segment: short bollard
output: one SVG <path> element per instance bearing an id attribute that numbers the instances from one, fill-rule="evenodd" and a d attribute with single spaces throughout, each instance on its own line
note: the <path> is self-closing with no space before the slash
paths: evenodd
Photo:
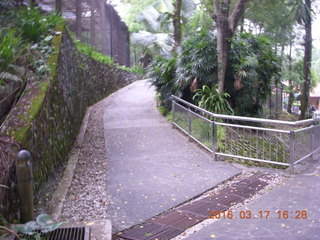
<path id="1" fill-rule="evenodd" d="M 20 203 L 20 219 L 22 223 L 28 222 L 29 221 L 34 220 L 33 194 L 33 186 L 32 165 L 31 160 L 32 158 L 31 153 L 25 150 L 23 150 L 18 153 L 16 163 L 17 184 L 18 192 Z"/>

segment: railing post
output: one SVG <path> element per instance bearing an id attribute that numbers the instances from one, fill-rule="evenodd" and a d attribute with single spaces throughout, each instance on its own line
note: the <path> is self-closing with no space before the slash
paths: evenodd
<path id="1" fill-rule="evenodd" d="M 217 126 L 214 119 L 212 122 L 212 143 L 213 159 L 216 161 L 217 160 L 216 153 L 217 136 Z"/>
<path id="2" fill-rule="evenodd" d="M 290 163 L 289 170 L 290 174 L 294 174 L 294 170 L 295 154 L 295 131 L 290 131 Z"/>
<path id="3" fill-rule="evenodd" d="M 28 222 L 29 221 L 34 220 L 33 194 L 33 186 L 32 165 L 31 160 L 32 158 L 31 153 L 25 150 L 23 150 L 18 153 L 16 161 L 16 166 L 17 184 L 18 192 L 20 203 L 20 219 L 22 223 Z"/>
<path id="4" fill-rule="evenodd" d="M 175 120 L 175 100 L 172 100 L 172 121 L 174 124 Z"/>
<path id="5" fill-rule="evenodd" d="M 315 149 L 315 123 L 313 122 L 311 130 L 311 153 L 312 153 L 310 157 L 311 160 L 315 159 L 314 158 L 314 153 L 313 153 Z"/>
<path id="6" fill-rule="evenodd" d="M 191 111 L 190 106 L 188 106 L 187 121 L 188 136 L 189 140 L 191 140 Z"/>

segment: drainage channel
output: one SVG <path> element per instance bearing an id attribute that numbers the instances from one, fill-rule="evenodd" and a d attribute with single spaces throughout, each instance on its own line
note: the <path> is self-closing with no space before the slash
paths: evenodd
<path id="1" fill-rule="evenodd" d="M 208 196 L 185 205 L 176 208 L 159 215 L 146 220 L 144 223 L 136 225 L 128 229 L 122 231 L 116 234 L 116 239 L 137 240 L 167 240 L 177 236 L 189 228 L 213 216 L 211 212 L 222 212 L 227 210 L 232 206 L 236 204 L 241 203 L 245 200 L 251 197 L 256 193 L 263 189 L 268 184 L 260 179 L 267 175 L 259 172 L 249 177 L 224 188 L 219 191 Z"/>
<path id="2" fill-rule="evenodd" d="M 41 239 L 52 240 L 89 240 L 90 238 L 90 228 L 88 227 L 72 227 L 68 228 L 60 228 L 46 234 L 41 234 Z M 25 235 L 24 234 L 23 239 L 27 240 L 31 240 L 35 238 L 32 236 Z M 15 240 L 19 240 L 17 237 L 13 239 Z"/>

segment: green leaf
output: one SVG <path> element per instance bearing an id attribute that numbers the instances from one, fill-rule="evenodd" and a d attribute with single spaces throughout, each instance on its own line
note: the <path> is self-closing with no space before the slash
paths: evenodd
<path id="1" fill-rule="evenodd" d="M 25 224 L 24 225 L 24 232 L 23 232 L 24 234 L 33 235 L 35 234 L 35 231 L 40 229 L 40 227 L 37 223 L 36 221 L 30 221 Z"/>
<path id="2" fill-rule="evenodd" d="M 58 223 L 53 223 L 42 227 L 41 231 L 42 233 L 46 233 L 51 232 L 57 229 L 62 225 L 64 224 L 64 222 L 60 222 Z"/>
<path id="3" fill-rule="evenodd" d="M 49 225 L 53 223 L 54 223 L 51 217 L 47 214 L 41 214 L 36 218 L 36 222 L 42 227 L 46 227 L 44 226 Z"/>
<path id="4" fill-rule="evenodd" d="M 25 229 L 24 225 L 13 225 L 12 228 L 16 233 L 20 233 L 18 232 L 23 233 L 24 233 Z"/>

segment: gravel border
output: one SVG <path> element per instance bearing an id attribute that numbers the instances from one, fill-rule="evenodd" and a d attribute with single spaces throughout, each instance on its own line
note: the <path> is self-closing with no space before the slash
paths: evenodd
<path id="1" fill-rule="evenodd" d="M 105 143 L 103 119 L 104 113 L 107 106 L 112 100 L 115 97 L 130 89 L 130 85 L 126 86 L 101 101 L 90 107 L 90 111 L 87 111 L 83 124 L 80 131 L 80 139 L 77 139 L 76 143 L 71 153 L 68 165 L 65 172 L 66 181 L 61 181 L 51 201 L 52 210 L 52 214 L 55 220 L 62 221 L 73 222 L 99 220 L 107 219 L 106 210 L 109 200 L 106 192 L 107 184 L 106 178 L 107 164 L 105 149 Z"/>

